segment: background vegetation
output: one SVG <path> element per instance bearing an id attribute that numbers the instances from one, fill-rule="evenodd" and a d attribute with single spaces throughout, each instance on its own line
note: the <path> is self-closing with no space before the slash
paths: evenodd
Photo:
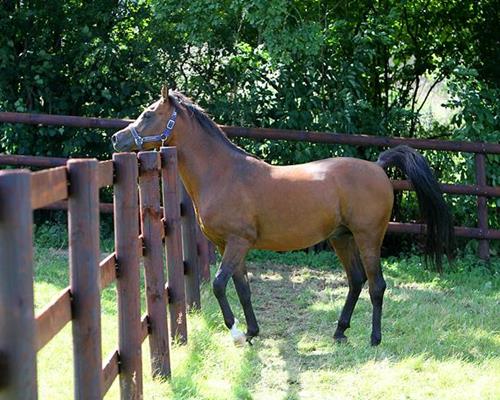
<path id="1" fill-rule="evenodd" d="M 0 110 L 109 117 L 134 117 L 140 109 L 158 96 L 160 85 L 165 81 L 190 95 L 210 112 L 216 121 L 223 124 L 447 139 L 500 141 L 500 8 L 497 0 L 453 0 L 445 2 L 430 0 L 337 1 L 235 0 L 178 2 L 153 0 L 33 1 L 5 0 L 0 6 Z M 32 127 L 5 124 L 0 126 L 0 151 L 21 154 L 96 156 L 103 159 L 110 156 L 109 132 L 58 127 Z M 284 164 L 302 162 L 334 155 L 349 155 L 373 159 L 380 150 L 298 143 L 240 140 L 240 144 L 270 162 Z M 470 155 L 426 153 L 440 179 L 446 182 L 474 182 L 473 160 Z M 475 226 L 476 220 L 473 210 L 475 198 L 450 198 L 458 224 Z M 405 195 L 398 199 L 404 205 L 395 208 L 399 218 L 406 220 L 418 218 L 413 196 Z M 500 156 L 488 156 L 488 185 L 500 184 Z M 499 200 L 489 202 L 490 225 L 499 228 Z"/>

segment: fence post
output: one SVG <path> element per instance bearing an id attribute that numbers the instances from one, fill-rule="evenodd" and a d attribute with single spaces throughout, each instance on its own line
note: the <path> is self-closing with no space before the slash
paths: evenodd
<path id="1" fill-rule="evenodd" d="M 94 160 L 76 160 L 68 160 L 67 164 L 70 186 L 70 192 L 68 200 L 68 217 L 70 272 L 70 286 L 72 295 L 74 372 L 75 378 L 75 398 L 83 400 L 100 398 L 102 381 L 101 327 L 100 291 L 99 286 L 100 275 L 99 270 L 99 208 L 98 185 L 98 162 Z"/>
<path id="2" fill-rule="evenodd" d="M 483 235 L 488 231 L 488 218 L 487 201 L 487 197 L 483 196 L 477 196 L 478 218 L 478 227 Z M 475 162 L 476 182 L 478 186 L 486 186 L 486 168 L 485 155 L 480 153 L 475 153 Z M 489 243 L 487 239 L 479 239 L 479 257 L 484 260 L 489 260 Z"/>
<path id="3" fill-rule="evenodd" d="M 144 242 L 144 261 L 147 305 L 150 328 L 149 343 L 153 376 L 169 377 L 171 372 L 170 367 L 167 316 L 166 318 L 167 307 L 165 287 L 162 234 L 164 229 L 160 207 L 160 196 L 159 175 L 160 157 L 158 152 L 140 152 L 138 156 L 140 167 L 139 181 L 141 217 L 141 230 Z"/>
<path id="4" fill-rule="evenodd" d="M 209 242 L 202 232 L 198 223 L 196 223 L 197 246 L 198 250 L 198 257 L 200 268 L 200 279 L 206 282 L 210 281 L 210 272 L 209 249 Z"/>
<path id="5" fill-rule="evenodd" d="M 114 187 L 114 223 L 116 256 L 118 269 L 117 274 L 118 309 L 119 317 L 119 346 L 120 372 L 120 389 L 122 399 L 138 399 L 142 397 L 141 323 L 140 308 L 139 233 L 139 216 L 137 181 L 138 175 L 137 156 L 133 153 L 114 153 L 113 157 L 116 179 Z"/>
<path id="6" fill-rule="evenodd" d="M 2 371 L 0 375 L 0 397 L 14 400 L 37 399 L 35 332 L 35 327 L 33 293 L 33 271 L 32 226 L 33 215 L 31 207 L 31 175 L 27 170 L 0 171 L 0 322 L 0 367 Z"/>
<path id="7" fill-rule="evenodd" d="M 192 201 L 183 184 L 181 183 L 181 215 L 182 229 L 183 247 L 185 274 L 186 301 L 189 308 L 200 308 L 200 271 L 197 244 L 197 237 L 196 232 L 197 222 Z"/>
<path id="8" fill-rule="evenodd" d="M 177 159 L 176 147 L 162 147 L 160 152 L 162 168 L 162 190 L 164 211 L 165 227 L 165 246 L 167 257 L 168 287 L 170 325 L 173 337 L 178 337 L 180 341 L 184 343 L 187 341 L 186 308 L 184 280 L 184 270 L 182 254 L 182 242 L 180 216 Z"/>

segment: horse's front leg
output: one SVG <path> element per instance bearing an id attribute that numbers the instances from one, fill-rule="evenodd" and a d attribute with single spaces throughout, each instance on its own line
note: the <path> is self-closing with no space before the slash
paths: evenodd
<path id="1" fill-rule="evenodd" d="M 250 247 L 249 241 L 239 237 L 231 237 L 226 243 L 223 253 L 222 261 L 213 282 L 213 291 L 219 303 L 223 316 L 226 327 L 230 330 L 236 344 L 243 344 L 246 339 L 245 335 L 237 329 L 234 316 L 226 296 L 226 290 L 229 279 L 234 275 L 235 271 L 239 270 Z"/>
<path id="2" fill-rule="evenodd" d="M 233 281 L 241 304 L 243 309 L 247 326 L 246 340 L 251 344 L 251 339 L 259 334 L 259 329 L 251 301 L 251 292 L 246 269 L 244 262 L 243 260 L 239 267 L 235 271 L 233 275 Z"/>

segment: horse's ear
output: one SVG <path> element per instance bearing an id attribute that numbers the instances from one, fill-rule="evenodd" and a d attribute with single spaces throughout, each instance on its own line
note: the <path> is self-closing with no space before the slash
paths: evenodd
<path id="1" fill-rule="evenodd" d="M 162 87 L 161 91 L 161 95 L 165 101 L 166 100 L 168 99 L 168 88 L 166 84 L 163 84 Z"/>

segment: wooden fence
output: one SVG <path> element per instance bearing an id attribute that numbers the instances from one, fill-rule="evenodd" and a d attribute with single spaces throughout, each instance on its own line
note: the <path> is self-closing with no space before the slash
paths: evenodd
<path id="1" fill-rule="evenodd" d="M 181 204 L 181 186 L 178 178 L 176 148 L 164 147 L 160 152 L 114 153 L 113 160 L 99 162 L 94 159 L 73 159 L 61 166 L 36 172 L 17 170 L 0 170 L 0 397 L 8 399 L 37 399 L 36 354 L 71 320 L 73 334 L 75 399 L 101 399 L 119 376 L 121 399 L 139 399 L 142 395 L 141 344 L 148 337 L 153 375 L 168 377 L 171 373 L 169 345 L 173 336 L 187 342 L 186 308 L 200 306 L 199 286 L 201 278 L 208 279 L 208 245 L 197 230 L 191 203 L 185 196 Z M 33 298 L 33 210 L 66 200 L 68 214 L 70 284 L 54 300 L 35 316 Z M 101 358 L 100 296 L 103 289 L 115 281 L 117 285 L 119 336 L 117 348 L 103 362 Z M 115 251 L 100 261 L 99 240 L 99 188 L 113 186 L 114 208 Z M 144 264 L 147 314 L 140 316 L 140 257 Z M 164 253 L 167 258 L 165 272 Z"/>
<path id="2" fill-rule="evenodd" d="M 488 199 L 500 197 L 500 187 L 488 185 L 486 181 L 486 154 L 500 154 L 500 144 L 495 143 L 401 138 L 319 132 L 296 131 L 277 129 L 220 126 L 229 137 L 241 137 L 259 140 L 267 139 L 274 140 L 303 141 L 318 143 L 362 146 L 391 147 L 401 144 L 406 144 L 421 150 L 432 150 L 471 153 L 475 156 L 475 170 L 476 180 L 475 184 L 441 184 L 444 193 L 473 196 L 477 198 L 475 211 L 478 222 L 476 227 L 455 227 L 455 232 L 457 236 L 475 239 L 479 239 L 479 256 L 486 261 L 489 257 L 489 240 L 500 240 L 500 229 L 493 229 L 488 226 L 488 210 L 487 205 Z M 71 127 L 113 129 L 121 129 L 131 122 L 131 120 L 95 118 L 41 114 L 34 114 L 7 112 L 0 112 L 0 122 L 42 125 L 62 125 Z M 20 164 L 34 162 L 40 166 L 57 165 L 66 160 L 52 157 L 36 160 L 29 157 L 0 155 L 0 163 Z M 394 234 L 423 234 L 426 228 L 424 224 L 396 222 L 390 222 L 388 232 Z M 392 181 L 395 191 L 413 190 L 408 181 Z M 112 205 L 101 205 L 101 211 L 108 211 L 112 210 Z M 66 207 L 66 203 L 55 204 L 56 208 Z"/>

